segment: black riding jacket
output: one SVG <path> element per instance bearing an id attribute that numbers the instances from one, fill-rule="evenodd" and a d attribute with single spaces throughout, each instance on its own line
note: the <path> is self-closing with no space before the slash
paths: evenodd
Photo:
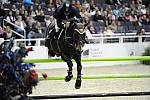
<path id="1" fill-rule="evenodd" d="M 55 11 L 53 15 L 53 17 L 57 19 L 57 25 L 59 28 L 63 28 L 64 27 L 62 23 L 64 19 L 65 20 L 70 19 L 75 17 L 79 20 L 81 21 L 79 22 L 82 22 L 82 18 L 80 14 L 79 13 L 79 12 L 76 8 L 71 6 L 69 10 L 70 10 L 69 15 L 67 16 L 65 15 L 63 10 L 63 6 L 59 6 L 61 7 L 58 7 Z"/>

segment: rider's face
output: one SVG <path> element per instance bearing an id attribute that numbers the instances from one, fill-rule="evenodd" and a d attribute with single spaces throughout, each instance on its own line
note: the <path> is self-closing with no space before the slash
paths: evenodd
<path id="1" fill-rule="evenodd" d="M 64 12 L 64 13 L 67 17 L 69 14 L 69 12 Z"/>

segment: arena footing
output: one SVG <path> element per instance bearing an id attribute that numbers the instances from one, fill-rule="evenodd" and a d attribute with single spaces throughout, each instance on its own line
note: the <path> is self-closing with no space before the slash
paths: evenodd
<path id="1" fill-rule="evenodd" d="M 100 93 L 86 94 L 73 94 L 59 95 L 53 95 L 39 96 L 30 96 L 31 99 L 37 99 L 35 100 L 39 99 L 43 99 L 41 100 L 46 99 L 58 99 L 73 98 L 84 98 L 99 97 L 111 97 L 126 96 L 143 96 L 150 95 L 150 91 L 148 92 L 125 92 L 111 93 Z"/>

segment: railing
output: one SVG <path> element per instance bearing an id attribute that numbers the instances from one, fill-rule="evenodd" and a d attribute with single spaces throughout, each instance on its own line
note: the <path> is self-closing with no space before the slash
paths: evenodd
<path id="1" fill-rule="evenodd" d="M 22 35 L 15 31 L 11 29 L 11 31 L 22 38 L 26 39 L 24 38 L 26 38 L 26 33 L 25 29 L 23 29 L 13 23 L 8 21 L 5 19 L 3 21 L 3 25 L 5 28 L 5 23 L 8 23 L 18 29 L 24 30 L 23 31 L 24 34 Z"/>
<path id="2" fill-rule="evenodd" d="M 150 35 L 136 36 L 118 36 L 114 35 L 110 36 L 100 36 L 102 37 L 94 35 L 94 37 L 89 38 L 90 44 L 94 44 L 96 43 L 101 44 L 116 43 L 137 43 L 150 42 Z M 37 39 L 16 39 L 14 45 L 14 46 L 18 46 L 20 43 L 24 43 L 27 47 L 27 40 L 28 42 L 35 41 L 35 45 L 33 46 L 44 46 L 45 40 L 44 38 L 39 38 Z"/>

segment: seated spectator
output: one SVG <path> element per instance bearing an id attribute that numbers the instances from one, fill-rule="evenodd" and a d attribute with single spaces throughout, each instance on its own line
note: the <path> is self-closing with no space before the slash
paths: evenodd
<path id="1" fill-rule="evenodd" d="M 102 15 L 100 10 L 97 10 L 95 14 L 94 16 L 93 14 L 93 21 L 95 21 L 96 22 L 101 21 L 105 23 L 106 21 L 103 15 Z"/>
<path id="2" fill-rule="evenodd" d="M 30 16 L 31 15 L 33 17 L 37 16 L 36 15 L 35 11 L 33 7 L 33 5 L 30 5 L 29 9 L 27 10 Z"/>
<path id="3" fill-rule="evenodd" d="M 31 30 L 32 32 L 33 27 L 33 23 L 30 21 L 28 21 L 27 26 L 25 28 L 26 32 L 26 36 L 28 35 Z M 28 37 L 26 37 L 26 38 L 27 38 Z"/>
<path id="4" fill-rule="evenodd" d="M 124 17 L 125 21 L 130 22 L 131 22 L 132 18 L 132 16 L 128 13 L 130 12 L 126 12 Z"/>
<path id="5" fill-rule="evenodd" d="M 41 28 L 41 26 L 40 22 L 37 22 L 32 25 L 35 26 L 31 29 L 33 30 L 28 33 L 28 37 L 29 39 L 34 38 L 44 38 L 45 36 L 44 30 Z"/>
<path id="6" fill-rule="evenodd" d="M 114 34 L 112 30 L 108 27 L 104 27 L 103 32 L 102 31 L 103 35 L 108 36 L 113 35 Z"/>
<path id="7" fill-rule="evenodd" d="M 80 1 L 81 0 L 77 0 L 76 3 L 76 5 L 75 5 L 79 12 L 83 9 L 81 4 Z"/>
<path id="8" fill-rule="evenodd" d="M 0 38 L 5 38 L 4 31 L 4 30 L 0 25 Z"/>
<path id="9" fill-rule="evenodd" d="M 90 18 L 88 16 L 84 16 L 83 23 L 85 27 L 88 27 L 90 24 Z"/>
<path id="10" fill-rule="evenodd" d="M 55 20 L 53 16 L 47 16 L 49 17 L 45 18 L 46 26 L 49 27 L 47 26 L 51 23 L 55 23 L 55 21 L 53 20 Z"/>
<path id="11" fill-rule="evenodd" d="M 120 21 L 117 21 L 117 25 L 116 23 L 117 27 L 116 33 L 124 33 L 125 32 L 123 26 L 122 26 Z"/>
<path id="12" fill-rule="evenodd" d="M 17 32 L 24 36 L 24 28 L 26 27 L 26 23 L 23 21 L 21 16 L 18 16 L 17 21 L 16 19 L 15 24 L 19 27 L 21 28 L 17 28 L 16 31 Z M 17 36 L 16 38 L 18 38 Z"/>
<path id="13" fill-rule="evenodd" d="M 120 13 L 118 6 L 118 4 L 114 4 L 113 14 L 117 17 L 118 17 L 119 11 Z"/>
<path id="14" fill-rule="evenodd" d="M 93 25 L 89 25 L 87 28 L 87 34 L 86 32 L 87 36 L 90 36 L 90 34 L 97 34 L 95 30 Z"/>
<path id="15" fill-rule="evenodd" d="M 40 22 L 45 22 L 45 18 L 44 11 L 42 10 L 38 13 L 41 13 L 35 17 L 35 21 L 36 20 Z"/>
<path id="16" fill-rule="evenodd" d="M 117 30 L 117 26 L 115 21 L 112 21 L 111 25 L 107 26 L 113 31 L 111 32 L 116 32 Z"/>
<path id="17" fill-rule="evenodd" d="M 3 25 L 3 20 L 5 16 L 6 12 L 5 14 L 4 6 L 0 4 L 0 26 Z"/>
<path id="18" fill-rule="evenodd" d="M 20 15 L 20 10 L 19 12 L 18 8 L 14 14 L 15 19 L 17 20 L 18 17 L 22 15 Z"/>
<path id="19" fill-rule="evenodd" d="M 143 28 L 141 28 L 139 32 L 138 31 L 136 35 L 140 36 L 145 35 L 145 29 Z M 146 40 L 147 38 L 146 37 L 142 37 L 142 42 Z M 138 38 L 134 39 L 137 41 L 138 41 Z"/>
<path id="20" fill-rule="evenodd" d="M 139 32 L 138 31 L 136 35 L 140 36 L 145 35 L 145 29 L 143 28 L 141 28 Z"/>
<path id="21" fill-rule="evenodd" d="M 134 26 L 138 26 L 138 19 L 136 15 L 130 15 L 132 16 L 131 21 L 131 22 Z"/>
<path id="22" fill-rule="evenodd" d="M 0 38 L 9 39 L 12 37 L 12 33 L 11 30 L 9 26 L 6 26 L 6 28 L 2 29 L 2 27 L 0 27 Z"/>
<path id="23" fill-rule="evenodd" d="M 150 25 L 150 19 L 148 19 L 146 15 L 143 15 L 141 18 L 141 24 L 144 25 Z"/>
<path id="24" fill-rule="evenodd" d="M 94 29 L 92 26 L 88 26 L 88 28 L 86 30 L 86 36 L 89 38 L 91 38 L 93 33 L 94 34 L 95 34 Z"/>
<path id="25" fill-rule="evenodd" d="M 40 15 L 41 11 L 43 11 L 41 6 L 39 5 L 38 4 L 36 11 L 35 9 L 36 16 L 39 15 Z"/>
<path id="26" fill-rule="evenodd" d="M 8 26 L 7 25 L 4 31 L 5 37 L 5 39 L 10 39 L 13 35 L 10 27 Z"/>
<path id="27" fill-rule="evenodd" d="M 21 16 L 25 15 L 25 12 L 26 10 L 24 5 L 23 4 L 19 10 Z"/>
<path id="28" fill-rule="evenodd" d="M 119 12 L 118 15 L 117 20 L 123 22 L 124 20 L 124 18 L 121 12 Z"/>
<path id="29" fill-rule="evenodd" d="M 9 23 L 10 22 L 14 23 L 16 19 L 15 18 L 12 14 L 12 11 L 10 9 L 8 16 L 7 14 L 6 19 Z"/>
<path id="30" fill-rule="evenodd" d="M 112 21 L 116 20 L 116 18 L 113 14 L 112 10 L 111 9 L 108 13 L 107 18 L 107 24 L 105 25 L 109 25 L 113 22 Z"/>
<path id="31" fill-rule="evenodd" d="M 15 4 L 13 4 L 11 9 L 12 11 L 13 16 L 15 17 L 15 16 L 17 9 Z"/>
<path id="32" fill-rule="evenodd" d="M 132 0 L 131 3 L 130 5 L 129 3 L 129 5 L 131 9 L 131 13 L 133 14 L 137 14 L 136 9 L 137 11 L 136 6 L 135 0 Z"/>
<path id="33" fill-rule="evenodd" d="M 119 10 L 124 17 L 125 15 L 125 13 L 129 10 L 128 6 L 127 8 L 125 3 L 124 2 Z"/>
<path id="34" fill-rule="evenodd" d="M 26 22 L 36 23 L 34 22 L 36 22 L 34 18 L 29 14 L 28 15 L 27 19 L 26 17 Z"/>

